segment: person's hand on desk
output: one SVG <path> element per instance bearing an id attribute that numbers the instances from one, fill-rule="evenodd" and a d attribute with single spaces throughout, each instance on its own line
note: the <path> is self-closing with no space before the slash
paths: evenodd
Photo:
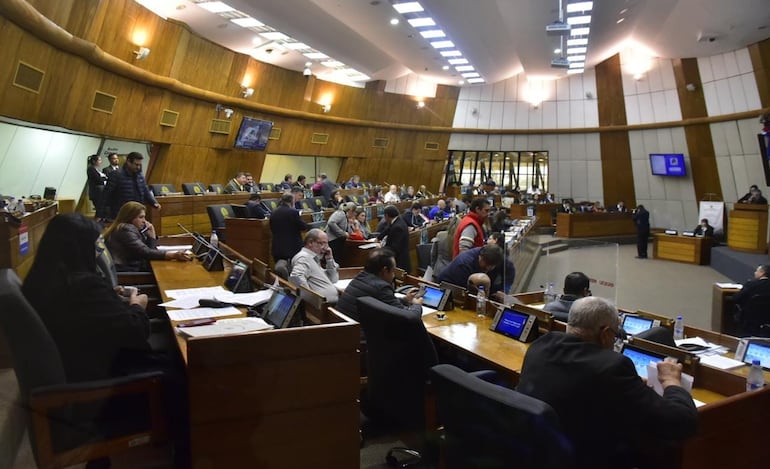
<path id="1" fill-rule="evenodd" d="M 673 358 L 667 357 L 662 361 L 657 363 L 658 375 L 658 379 L 661 383 L 664 389 L 669 386 L 675 385 L 676 386 L 681 386 L 682 365 Z"/>
<path id="2" fill-rule="evenodd" d="M 423 303 L 423 299 L 422 296 L 416 296 L 420 293 L 418 288 L 413 288 L 408 291 L 405 293 L 407 303 L 412 304 L 417 304 L 421 305 Z"/>
<path id="3" fill-rule="evenodd" d="M 189 261 L 193 259 L 192 253 L 184 250 L 180 250 L 176 251 L 166 251 L 165 256 L 165 260 Z"/>

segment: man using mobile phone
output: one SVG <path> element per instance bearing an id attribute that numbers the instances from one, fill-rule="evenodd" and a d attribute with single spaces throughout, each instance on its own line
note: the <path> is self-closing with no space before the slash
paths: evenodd
<path id="1" fill-rule="evenodd" d="M 328 303 L 338 303 L 338 293 L 334 283 L 339 280 L 338 270 L 339 266 L 334 260 L 332 251 L 329 246 L 327 233 L 319 229 L 311 229 L 305 236 L 303 248 L 292 258 L 290 280 L 294 284 L 303 286 L 325 297 Z"/>

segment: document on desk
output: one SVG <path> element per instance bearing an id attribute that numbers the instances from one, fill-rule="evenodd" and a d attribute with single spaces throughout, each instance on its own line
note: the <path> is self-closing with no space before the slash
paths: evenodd
<path id="1" fill-rule="evenodd" d="M 700 362 L 702 365 L 706 365 L 723 370 L 726 370 L 743 366 L 745 365 L 743 362 L 719 355 L 709 355 L 701 357 Z"/>
<path id="2" fill-rule="evenodd" d="M 720 288 L 727 289 L 740 289 L 742 288 L 742 284 L 736 283 L 722 283 L 718 282 L 714 284 Z"/>
<path id="3" fill-rule="evenodd" d="M 227 291 L 224 293 L 216 293 L 213 298 L 218 301 L 237 305 L 250 306 L 266 303 L 270 298 L 273 292 L 272 288 L 254 292 L 246 293 L 235 293 Z"/>
<path id="4" fill-rule="evenodd" d="M 647 383 L 649 387 L 652 387 L 658 394 L 662 396 L 664 391 L 662 384 L 658 378 L 657 363 L 651 363 L 647 366 L 648 374 Z M 692 387 L 694 379 L 691 375 L 685 373 L 681 373 L 681 385 L 688 393 L 692 394 Z"/>
<path id="5" fill-rule="evenodd" d="M 273 329 L 273 326 L 267 323 L 260 318 L 246 317 L 248 318 L 235 318 L 218 320 L 215 324 L 202 326 L 179 328 L 176 330 L 183 335 L 195 338 L 239 334 Z"/>
<path id="6" fill-rule="evenodd" d="M 237 308 L 230 306 L 231 307 L 219 308 L 202 308 L 188 309 L 168 310 L 167 313 L 170 319 L 170 320 L 179 322 L 197 319 L 212 318 L 241 315 L 242 314 Z"/>
<path id="7" fill-rule="evenodd" d="M 187 245 L 160 245 L 156 247 L 160 251 L 174 251 L 181 250 L 183 251 L 192 249 L 193 245 L 185 244 Z"/>
<path id="8" fill-rule="evenodd" d="M 184 289 L 166 290 L 165 292 L 167 296 L 174 299 L 178 299 L 183 297 L 194 296 L 199 299 L 204 298 L 208 299 L 213 298 L 215 294 L 229 293 L 226 289 L 220 285 L 221 286 L 214 286 L 195 288 Z"/>

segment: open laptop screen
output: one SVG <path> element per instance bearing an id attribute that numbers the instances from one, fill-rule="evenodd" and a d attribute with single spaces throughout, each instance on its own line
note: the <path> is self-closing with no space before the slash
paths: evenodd
<path id="1" fill-rule="evenodd" d="M 626 333 L 630 335 L 635 335 L 639 333 L 643 332 L 653 327 L 654 320 L 646 318 L 633 315 L 626 315 L 623 322 L 622 326 Z"/>
<path id="2" fill-rule="evenodd" d="M 760 364 L 763 368 L 770 369 L 770 344 L 766 344 L 757 342 L 750 341 L 746 349 L 746 351 L 743 362 L 750 364 L 755 360 L 759 360 Z"/>
<path id="3" fill-rule="evenodd" d="M 301 300 L 297 297 L 280 290 L 275 290 L 272 295 L 266 306 L 264 319 L 276 328 L 283 328 L 288 327 Z"/>
<path id="4" fill-rule="evenodd" d="M 664 360 L 665 356 L 664 355 L 642 349 L 626 343 L 623 347 L 622 354 L 630 359 L 633 363 L 639 376 L 646 379 L 648 377 L 647 372 L 647 366 L 652 362 L 656 363 Z"/>

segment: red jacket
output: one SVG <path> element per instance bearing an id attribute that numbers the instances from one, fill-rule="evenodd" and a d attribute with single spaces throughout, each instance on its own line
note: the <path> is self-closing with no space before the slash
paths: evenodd
<path id="1" fill-rule="evenodd" d="M 479 216 L 479 215 L 474 212 L 470 212 L 461 219 L 454 236 L 453 245 L 453 257 L 456 257 L 459 253 L 459 244 L 462 231 L 469 225 L 473 224 L 476 229 L 476 238 L 475 236 L 473 247 L 480 247 L 484 245 L 484 234 L 482 226 L 482 221 Z"/>

